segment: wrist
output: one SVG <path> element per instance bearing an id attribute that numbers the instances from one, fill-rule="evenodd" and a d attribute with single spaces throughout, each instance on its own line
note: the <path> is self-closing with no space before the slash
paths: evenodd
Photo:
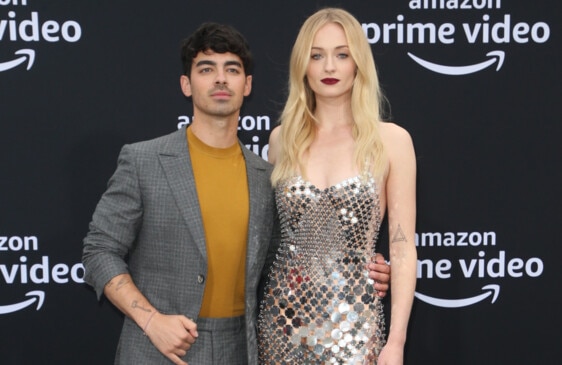
<path id="1" fill-rule="evenodd" d="M 157 312 L 158 311 L 154 310 L 150 314 L 145 322 L 145 323 L 142 328 L 143 332 L 144 335 L 147 336 L 147 330 L 154 316 Z"/>
<path id="2" fill-rule="evenodd" d="M 406 341 L 406 334 L 390 333 L 389 334 L 387 341 L 387 345 L 388 344 L 399 346 L 404 346 Z"/>

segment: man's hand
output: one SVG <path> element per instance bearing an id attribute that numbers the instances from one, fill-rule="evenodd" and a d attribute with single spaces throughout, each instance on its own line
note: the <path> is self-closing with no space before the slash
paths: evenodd
<path id="1" fill-rule="evenodd" d="M 391 270 L 390 266 L 386 262 L 383 255 L 379 253 L 377 253 L 372 259 L 371 263 L 368 264 L 367 267 L 369 271 L 369 277 L 375 281 L 374 287 L 379 297 L 385 297 L 389 288 L 390 278 L 391 274 Z"/>
<path id="2" fill-rule="evenodd" d="M 156 348 L 176 365 L 189 365 L 180 358 L 187 353 L 198 336 L 196 323 L 182 315 L 166 315 L 156 312 L 146 327 L 145 333 Z"/>

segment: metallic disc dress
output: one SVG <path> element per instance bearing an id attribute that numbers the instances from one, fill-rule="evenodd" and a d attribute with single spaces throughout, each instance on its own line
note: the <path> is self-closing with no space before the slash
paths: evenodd
<path id="1" fill-rule="evenodd" d="M 258 340 L 261 364 L 376 364 L 377 357 L 385 341 L 385 333 L 382 303 L 376 295 L 372 281 L 365 266 L 373 256 L 381 222 L 380 203 L 375 179 L 355 177 L 323 190 L 317 188 L 299 176 L 280 183 L 276 189 L 276 199 L 281 221 L 282 239 L 278 254 L 270 274 L 258 321 Z"/>

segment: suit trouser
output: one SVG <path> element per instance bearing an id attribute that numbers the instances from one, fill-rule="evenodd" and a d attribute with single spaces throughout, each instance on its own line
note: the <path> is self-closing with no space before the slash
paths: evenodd
<path id="1" fill-rule="evenodd" d="M 248 361 L 246 341 L 246 329 L 244 316 L 239 317 L 227 318 L 200 318 L 196 321 L 199 336 L 184 358 L 190 365 L 246 365 Z"/>

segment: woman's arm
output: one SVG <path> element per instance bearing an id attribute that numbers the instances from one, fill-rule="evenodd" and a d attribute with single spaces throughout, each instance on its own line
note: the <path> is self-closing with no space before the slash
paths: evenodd
<path id="1" fill-rule="evenodd" d="M 387 344 L 381 355 L 380 364 L 402 364 L 404 347 L 410 313 L 413 301 L 416 282 L 416 276 L 417 256 L 415 244 L 416 200 L 416 162 L 413 144 L 410 136 L 407 131 L 393 124 L 386 124 L 383 136 L 383 140 L 389 161 L 389 169 L 385 186 L 389 227 L 389 256 L 392 269 L 391 292 L 391 320 Z"/>

